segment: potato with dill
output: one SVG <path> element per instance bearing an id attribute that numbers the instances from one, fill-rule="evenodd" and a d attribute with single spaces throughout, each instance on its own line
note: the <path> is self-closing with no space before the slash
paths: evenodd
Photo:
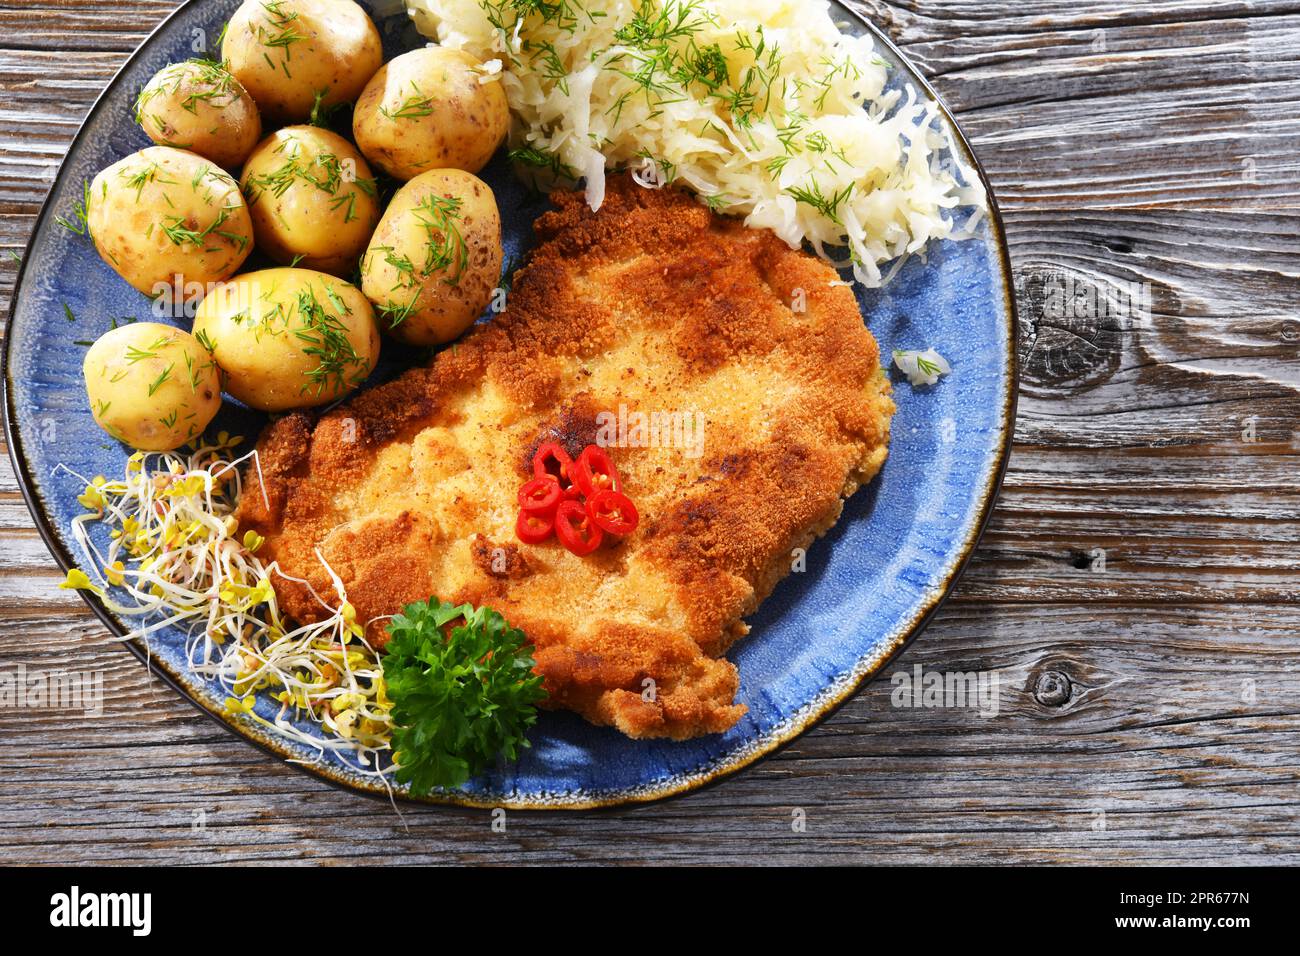
<path id="1" fill-rule="evenodd" d="M 411 51 L 390 61 L 370 80 L 357 103 L 353 120 L 353 136 L 364 154 L 383 171 L 400 180 L 408 180 L 433 168 L 459 168 L 477 174 L 505 140 L 509 124 L 508 102 L 498 77 L 486 72 L 482 62 L 460 50 L 433 47 Z"/>
<path id="2" fill-rule="evenodd" d="M 262 126 L 259 112 L 252 98 L 234 76 L 221 64 L 200 58 L 166 66 L 146 85 L 136 102 L 136 119 L 148 136 L 158 145 L 190 150 L 226 169 L 238 169 L 261 138 Z"/>
<path id="3" fill-rule="evenodd" d="M 354 101 L 384 60 L 379 32 L 364 10 L 352 0 L 246 0 L 229 21 L 222 43 L 222 56 L 232 72 L 252 95 L 266 120 L 277 124 L 307 121 L 315 110 Z"/>
<path id="4" fill-rule="evenodd" d="M 378 361 L 380 342 L 372 308 L 361 291 L 347 282 L 322 272 L 297 268 L 279 268 L 244 274 L 212 291 L 200 304 L 194 320 L 194 337 L 211 352 L 225 376 L 226 392 L 253 408 L 270 413 L 317 406 L 339 400 L 366 380 Z"/>
<path id="5" fill-rule="evenodd" d="M 154 297 L 165 292 L 179 274 L 188 283 L 206 284 L 226 280 L 238 270 L 253 249 L 252 225 L 247 206 L 236 181 L 216 164 L 192 152 L 158 146 L 142 150 L 105 169 L 93 181 L 87 193 L 87 227 L 100 256 L 137 290 Z"/>
<path id="6" fill-rule="evenodd" d="M 256 147 L 243 169 L 241 187 L 249 205 L 257 248 L 282 265 L 296 264 L 341 276 L 352 273 L 380 219 L 377 184 L 364 158 L 346 139 L 327 130 L 309 126 L 294 126 L 277 131 Z"/>
<path id="7" fill-rule="evenodd" d="M 123 325 L 103 335 L 87 350 L 83 365 L 87 394 L 95 421 L 114 438 L 143 451 L 170 451 L 199 437 L 221 408 L 220 374 L 212 355 L 189 332 L 153 322 Z"/>
<path id="8" fill-rule="evenodd" d="M 408 182 L 394 197 L 379 226 L 361 263 L 362 289 L 379 312 L 382 325 L 397 339 L 419 346 L 443 344 L 460 336 L 483 312 L 492 299 L 500 277 L 502 257 L 500 216 L 492 189 L 470 173 L 455 169 L 431 170 Z"/>

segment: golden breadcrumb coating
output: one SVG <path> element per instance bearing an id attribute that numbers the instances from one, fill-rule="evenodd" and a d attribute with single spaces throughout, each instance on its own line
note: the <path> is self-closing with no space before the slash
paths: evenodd
<path id="1" fill-rule="evenodd" d="M 876 474 L 886 458 L 892 403 L 876 343 L 864 326 L 853 296 L 829 267 L 765 231 L 746 229 L 675 190 L 649 190 L 616 178 L 599 213 L 590 213 L 580 193 L 555 195 L 556 210 L 537 220 L 539 247 L 515 279 L 507 310 L 422 367 L 358 396 L 316 421 L 308 414 L 292 414 L 268 426 L 259 443 L 263 488 L 252 470 L 241 503 L 240 524 L 266 536 L 266 553 L 329 600 L 337 600 L 320 556 L 338 573 L 372 640 L 383 642 L 386 616 L 429 596 L 493 607 L 529 636 L 552 705 L 636 737 L 684 738 L 725 731 L 740 719 L 737 669 L 720 655 L 748 629 L 742 622 L 792 568 L 793 554 L 835 524 L 845 498 Z M 702 414 L 702 447 L 631 447 L 607 448 L 642 519 L 633 535 L 580 559 L 553 539 L 536 547 L 516 540 L 517 495 L 539 443 L 557 439 L 575 457 L 597 437 L 601 413 L 620 414 L 634 425 L 636 414 Z M 277 593 L 290 616 L 314 621 L 323 609 L 306 587 L 278 580 Z"/>

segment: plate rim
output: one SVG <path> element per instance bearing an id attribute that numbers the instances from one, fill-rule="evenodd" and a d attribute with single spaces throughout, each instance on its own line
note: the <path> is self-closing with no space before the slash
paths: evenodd
<path id="1" fill-rule="evenodd" d="M 390 790 L 379 782 L 360 782 L 327 765 L 303 762 L 286 744 L 254 734 L 251 729 L 188 691 L 161 661 L 154 667 L 148 649 L 127 634 L 100 600 L 88 591 L 77 592 L 117 642 L 190 705 L 241 740 L 336 789 L 372 799 L 399 800 L 410 805 L 536 811 L 605 809 L 653 802 L 709 788 L 782 749 L 833 714 L 868 685 L 922 633 L 956 588 L 987 528 L 1001 492 L 1011 452 L 1019 394 L 1019 325 L 1013 271 L 1001 210 L 986 172 L 952 110 L 914 63 L 882 29 L 844 0 L 832 0 L 893 55 L 911 82 L 934 103 L 956 137 L 954 145 L 983 184 L 987 197 L 989 229 L 1002 267 L 1000 281 L 1005 304 L 1007 353 L 995 465 L 982 495 L 976 519 L 957 552 L 956 563 L 891 644 L 874 655 L 874 661 L 818 706 L 808 706 L 749 746 L 744 746 L 701 772 L 676 776 L 663 782 L 595 794 L 591 797 L 560 801 L 549 797 L 488 800 L 460 791 L 438 792 L 421 797 Z M 4 326 L 4 345 L 0 357 L 0 387 L 4 408 L 3 434 L 17 484 L 41 539 L 63 572 L 77 568 L 77 560 L 64 546 L 42 504 L 22 446 L 11 378 L 12 326 L 30 259 L 25 254 L 15 278 Z M 96 98 L 67 148 L 29 234 L 28 249 L 51 215 L 54 190 L 63 176 L 67 160 L 87 134 L 88 125 L 146 47 L 179 18 L 204 0 L 184 0 L 140 42 Z"/>

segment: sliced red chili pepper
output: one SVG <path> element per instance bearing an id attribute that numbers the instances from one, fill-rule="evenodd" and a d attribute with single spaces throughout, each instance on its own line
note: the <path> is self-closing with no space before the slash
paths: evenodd
<path id="1" fill-rule="evenodd" d="M 619 536 L 629 535 L 639 525 L 639 514 L 633 502 L 625 495 L 620 492 L 606 489 L 597 493 L 587 500 L 587 513 L 596 526 L 605 532 Z"/>
<path id="2" fill-rule="evenodd" d="M 534 514 L 521 510 L 516 523 L 516 533 L 518 538 L 525 543 L 532 544 L 539 544 L 549 539 L 554 531 L 556 522 L 549 516 Z"/>
<path id="3" fill-rule="evenodd" d="M 559 506 L 555 520 L 555 532 L 561 543 L 575 555 L 582 556 L 590 554 L 599 547 L 603 539 L 603 531 L 591 521 L 583 504 L 572 500 L 564 500 Z"/>
<path id="4" fill-rule="evenodd" d="M 563 495 L 558 481 L 549 474 L 543 477 L 535 478 L 525 484 L 518 493 L 518 501 L 523 512 L 542 517 L 552 519 Z"/>
<path id="5" fill-rule="evenodd" d="M 574 462 L 565 449 L 557 442 L 545 442 L 537 449 L 533 461 L 533 472 L 535 477 L 542 478 L 550 475 L 559 483 L 561 490 L 567 492 L 574 486 Z"/>
<path id="6" fill-rule="evenodd" d="M 596 445 L 589 445 L 583 451 L 574 467 L 574 481 L 585 496 L 589 497 L 603 490 L 621 491 L 621 482 L 614 466 L 605 450 Z"/>

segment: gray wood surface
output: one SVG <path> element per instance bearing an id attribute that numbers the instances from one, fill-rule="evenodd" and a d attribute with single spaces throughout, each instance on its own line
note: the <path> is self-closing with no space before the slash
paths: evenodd
<path id="1" fill-rule="evenodd" d="M 997 673 L 1002 690 L 999 716 L 982 719 L 974 710 L 894 708 L 888 675 L 780 754 L 706 791 L 645 807 L 569 815 L 512 813 L 497 833 L 487 812 L 392 807 L 336 791 L 266 756 L 203 719 L 114 644 L 60 580 L 26 513 L 7 459 L 0 463 L 0 668 L 102 670 L 107 698 L 102 716 L 0 709 L 0 859 L 27 862 L 668 862 L 1300 863 L 1300 258 L 1300 2 L 1078 0 L 865 0 L 864 9 L 904 47 L 953 106 L 987 168 L 1004 209 L 1022 296 L 1025 372 L 1013 460 L 993 523 L 953 600 L 887 675 L 913 667 Z M 97 93 L 173 0 L 0 2 L 0 247 L 20 255 L 62 154 Z M 1055 294 L 1067 279 L 1072 290 L 1149 290 L 1150 310 L 1063 310 Z M 17 266 L 0 255 L 0 309 L 6 310 Z"/>

